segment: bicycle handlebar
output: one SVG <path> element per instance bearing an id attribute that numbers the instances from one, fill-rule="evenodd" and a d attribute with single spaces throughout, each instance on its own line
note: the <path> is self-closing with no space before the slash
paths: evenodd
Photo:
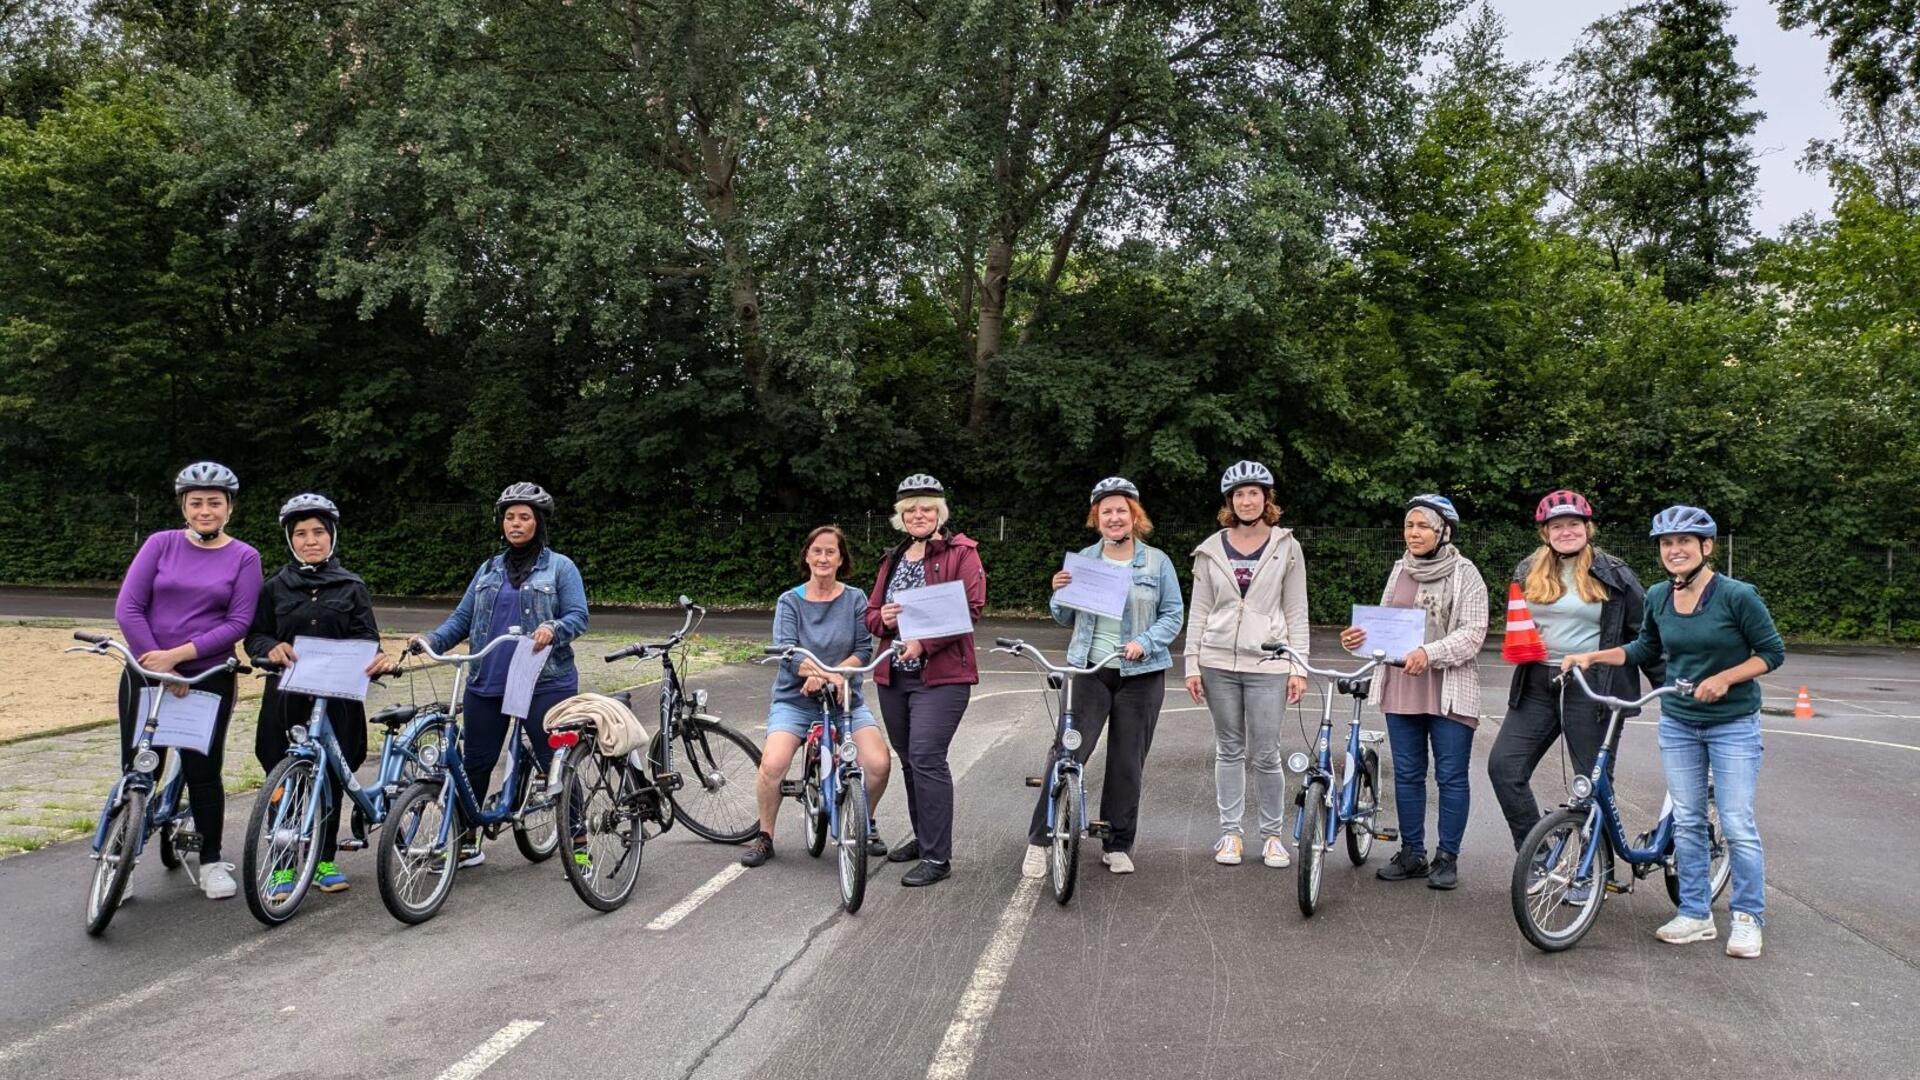
<path id="1" fill-rule="evenodd" d="M 1267 659 L 1284 658 L 1296 667 L 1310 674 L 1330 679 L 1355 679 L 1363 677 L 1379 667 L 1386 666 L 1399 667 L 1404 666 L 1404 659 L 1389 659 L 1382 650 L 1375 650 L 1368 661 L 1359 668 L 1350 672 L 1314 667 L 1286 643 L 1276 641 L 1263 643 L 1260 649 L 1269 654 Z"/>
<path id="2" fill-rule="evenodd" d="M 1691 695 L 1696 685 L 1685 680 L 1676 680 L 1674 685 L 1655 688 L 1641 697 L 1631 701 L 1595 692 L 1586 682 L 1583 669 L 1575 665 L 1552 678 L 1553 685 L 1563 687 L 1570 677 L 1586 697 L 1613 710 L 1637 709 L 1660 697 L 1672 694 Z"/>
<path id="3" fill-rule="evenodd" d="M 864 675 L 871 672 L 903 650 L 905 644 L 896 642 L 894 646 L 882 652 L 864 666 L 837 666 L 828 664 L 815 654 L 800 645 L 771 645 L 764 648 L 765 659 L 759 662 L 765 663 L 775 659 L 784 660 L 798 658 L 810 661 L 819 671 L 844 676 Z"/>
<path id="4" fill-rule="evenodd" d="M 507 642 L 520 640 L 528 636 L 520 633 L 518 627 L 511 627 L 509 632 L 500 636 L 489 642 L 487 646 L 476 653 L 444 655 L 434 651 L 424 638 L 417 638 L 410 642 L 406 651 L 413 655 L 423 655 L 433 662 L 459 666 L 472 664 L 487 656 Z"/>
<path id="5" fill-rule="evenodd" d="M 699 621 L 703 621 L 706 609 L 683 594 L 678 597 L 678 603 L 687 614 L 682 627 L 664 642 L 652 643 L 635 643 L 603 656 L 604 661 L 610 663 L 629 657 L 647 658 L 654 653 L 665 651 L 679 645 L 692 631 Z"/>
<path id="6" fill-rule="evenodd" d="M 167 684 L 193 686 L 221 674 L 248 674 L 252 670 L 230 655 L 222 664 L 194 676 L 184 676 L 173 673 L 153 671 L 145 668 L 125 645 L 105 635 L 76 631 L 73 638 L 90 644 L 89 648 L 73 648 L 65 651 L 115 656 L 128 668 L 149 681 Z"/>
<path id="7" fill-rule="evenodd" d="M 1119 650 L 1115 650 L 1096 664 L 1082 668 L 1055 664 L 1049 661 L 1038 648 L 1020 639 L 996 638 L 994 652 L 1023 656 L 1031 660 L 1047 671 L 1058 674 L 1093 675 L 1123 653 Z"/>

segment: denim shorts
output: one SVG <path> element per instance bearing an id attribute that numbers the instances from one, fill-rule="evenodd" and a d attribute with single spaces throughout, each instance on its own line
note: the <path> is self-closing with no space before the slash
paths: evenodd
<path id="1" fill-rule="evenodd" d="M 811 725 L 822 716 L 820 709 L 810 702 L 804 705 L 790 702 L 775 702 L 771 705 L 767 725 L 767 733 L 784 732 L 804 741 Z M 878 723 L 864 702 L 852 709 L 851 730 L 856 732 L 864 729 L 877 727 Z"/>

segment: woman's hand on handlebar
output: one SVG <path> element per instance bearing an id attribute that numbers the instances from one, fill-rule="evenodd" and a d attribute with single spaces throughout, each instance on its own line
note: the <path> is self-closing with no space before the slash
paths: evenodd
<path id="1" fill-rule="evenodd" d="M 1406 654 L 1402 661 L 1402 665 L 1406 673 L 1410 676 L 1419 676 L 1425 674 L 1429 668 L 1429 659 L 1424 648 L 1416 648 Z M 1364 639 L 1364 631 L 1361 635 Z"/>
<path id="2" fill-rule="evenodd" d="M 174 648 L 152 650 L 141 655 L 138 659 L 140 666 L 150 671 L 172 674 L 179 663 L 195 658 L 197 651 L 189 644 Z"/>
<path id="3" fill-rule="evenodd" d="M 1725 697 L 1731 687 L 1730 681 L 1722 673 L 1713 675 L 1700 681 L 1692 690 L 1692 695 L 1695 699 L 1704 703 L 1714 703 Z"/>
<path id="4" fill-rule="evenodd" d="M 1563 658 L 1560 667 L 1561 672 L 1564 673 L 1572 668 L 1577 667 L 1584 671 L 1590 667 L 1598 653 L 1576 653 L 1570 654 Z"/>
<path id="5" fill-rule="evenodd" d="M 399 669 L 399 662 L 383 653 L 377 652 L 366 668 L 366 673 L 370 676 L 376 676 L 393 672 Z"/>
<path id="6" fill-rule="evenodd" d="M 917 659 L 924 655 L 925 650 L 920 641 L 915 640 L 902 643 L 900 650 L 897 655 L 899 659 L 912 660 Z"/>
<path id="7" fill-rule="evenodd" d="M 1125 646 L 1121 653 L 1126 660 L 1136 662 L 1142 660 L 1146 654 L 1145 646 L 1141 645 L 1138 641 L 1130 641 Z"/>
<path id="8" fill-rule="evenodd" d="M 289 642 L 277 642 L 266 656 L 267 660 L 284 668 L 292 666 L 297 658 L 295 653 Z"/>

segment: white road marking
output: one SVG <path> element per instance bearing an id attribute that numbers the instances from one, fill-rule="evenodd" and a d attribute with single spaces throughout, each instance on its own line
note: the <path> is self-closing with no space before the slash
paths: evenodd
<path id="1" fill-rule="evenodd" d="M 1815 738 L 1920 752 L 1920 745 L 1913 745 L 1854 737 L 1791 729 L 1770 729 L 1762 728 L 1762 734 Z M 1631 725 L 1657 727 L 1659 721 L 1631 720 L 1626 722 Z"/>
<path id="2" fill-rule="evenodd" d="M 473 1080 L 525 1039 L 544 1025 L 545 1021 L 517 1020 L 508 1024 L 438 1076 L 436 1080 Z"/>
<path id="3" fill-rule="evenodd" d="M 677 904 L 667 910 L 646 925 L 646 929 L 652 931 L 663 931 L 673 927 L 731 882 L 744 874 L 748 867 L 736 862 L 719 872 Z"/>
<path id="4" fill-rule="evenodd" d="M 265 945 L 272 938 L 263 933 L 217 955 L 200 960 L 156 981 L 113 997 L 83 1010 L 60 1022 L 44 1028 L 30 1036 L 0 1048 L 0 1064 L 16 1059 L 44 1043 L 90 1025 L 113 1013 L 132 1008 L 177 988 L 204 980 L 211 971 L 228 967 Z"/>
<path id="5" fill-rule="evenodd" d="M 1002 913 L 994 935 L 976 964 L 974 973 L 963 993 L 956 1011 L 926 1075 L 929 1080 L 961 1080 L 968 1072 L 986 1027 L 1002 993 L 1012 964 L 1040 893 L 1041 881 L 1023 877 Z"/>

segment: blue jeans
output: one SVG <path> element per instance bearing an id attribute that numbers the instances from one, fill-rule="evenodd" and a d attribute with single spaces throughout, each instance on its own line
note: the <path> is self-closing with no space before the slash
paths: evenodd
<path id="1" fill-rule="evenodd" d="M 1470 808 L 1469 768 L 1474 729 L 1444 716 L 1386 713 L 1391 753 L 1400 838 L 1403 849 L 1422 856 L 1426 853 L 1424 825 L 1429 744 L 1432 750 L 1433 770 L 1439 797 L 1438 822 L 1438 851 L 1457 856 L 1464 835 Z"/>
<path id="2" fill-rule="evenodd" d="M 1663 768 L 1673 804 L 1676 863 L 1680 895 L 1679 914 L 1692 918 L 1708 918 L 1711 903 L 1707 822 L 1709 767 L 1722 835 L 1729 849 L 1732 876 L 1730 908 L 1736 912 L 1746 912 L 1764 924 L 1764 855 L 1754 816 L 1755 791 L 1763 752 L 1758 712 L 1736 720 L 1702 725 L 1661 714 L 1657 730 Z"/>

